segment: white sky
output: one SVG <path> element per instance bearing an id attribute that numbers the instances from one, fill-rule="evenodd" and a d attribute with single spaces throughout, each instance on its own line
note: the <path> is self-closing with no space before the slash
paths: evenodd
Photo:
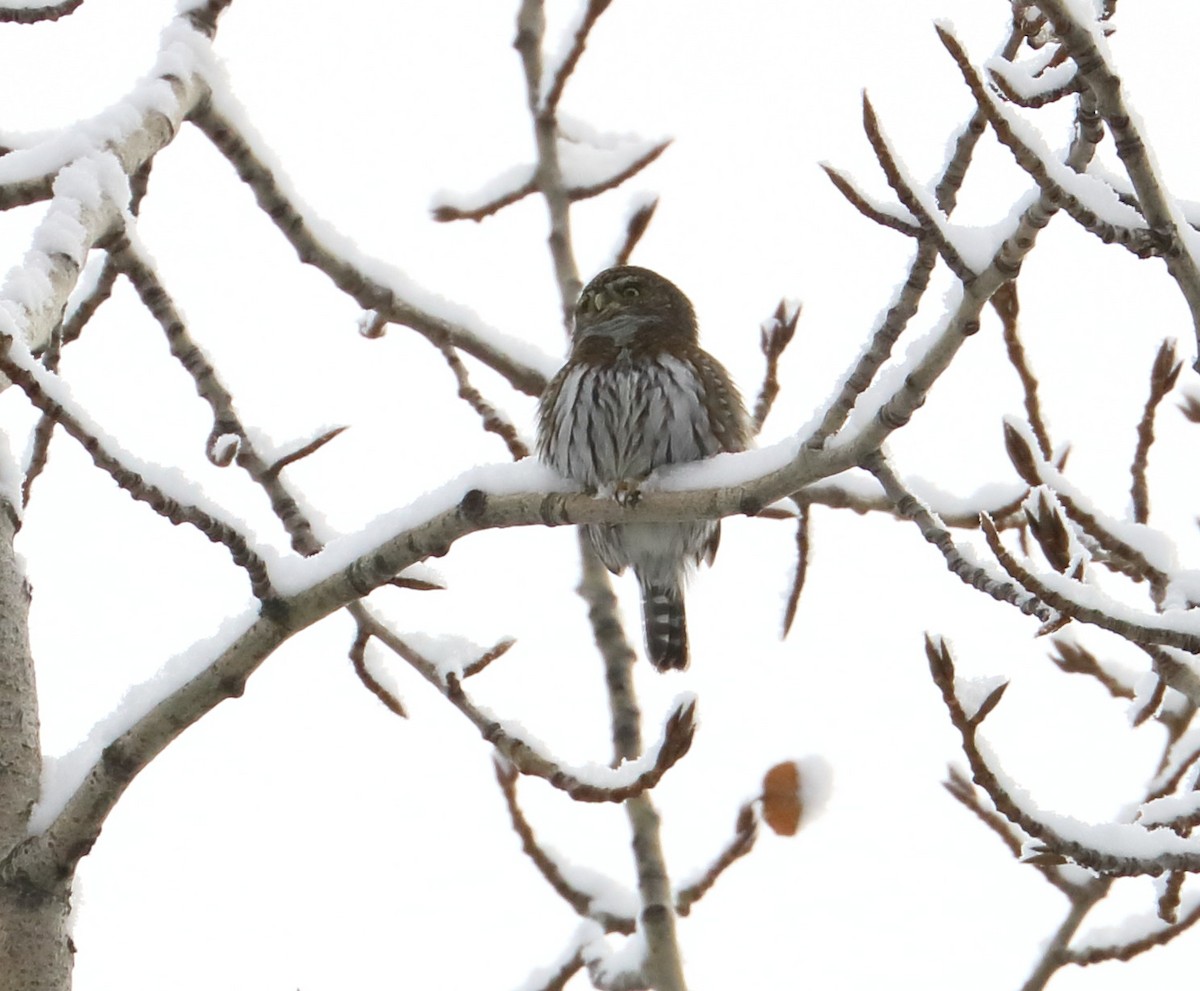
<path id="1" fill-rule="evenodd" d="M 737 810 L 776 760 L 817 753 L 833 768 L 833 793 L 824 815 L 792 841 L 766 835 L 679 927 L 692 987 L 871 987 L 910 974 L 926 987 L 1018 988 L 1067 907 L 1063 899 L 952 801 L 939 785 L 958 745 L 925 667 L 922 631 L 948 635 L 965 677 L 1004 675 L 1013 681 L 985 733 L 1007 770 L 1044 809 L 1102 822 L 1137 796 L 1158 755 L 1159 727 L 1129 731 L 1125 712 L 1096 686 L 1053 671 L 1031 621 L 960 586 L 911 526 L 817 511 L 808 589 L 789 640 L 777 636 L 793 560 L 791 528 L 771 521 L 729 520 L 717 564 L 688 593 L 694 667 L 681 677 L 638 670 L 648 741 L 681 691 L 698 695 L 701 724 L 692 752 L 657 789 L 670 867 L 680 877 L 698 870 L 729 836 Z M 489 748 L 459 714 L 402 665 L 394 670 L 413 718 L 401 723 L 359 687 L 345 658 L 352 624 L 338 615 L 283 647 L 252 679 L 246 694 L 193 727 L 132 784 L 79 873 L 76 988 L 155 988 L 513 988 L 559 955 L 578 923 L 521 855 L 492 776 Z M 1000 0 L 845 1 L 838 5 L 614 0 L 565 96 L 563 111 L 601 131 L 675 138 L 665 156 L 628 186 L 575 208 L 576 249 L 585 278 L 606 262 L 634 197 L 654 190 L 663 200 L 634 260 L 669 275 L 696 303 L 705 342 L 753 398 L 761 375 L 757 327 L 785 294 L 805 309 L 765 441 L 792 434 L 830 394 L 903 276 L 911 246 L 854 214 L 816 166 L 826 160 L 889 200 L 860 127 L 863 87 L 910 174 L 928 181 L 972 104 L 931 23 L 949 17 L 978 64 L 1000 44 L 1010 7 Z M 235 0 L 216 39 L 236 96 L 310 206 L 368 253 L 553 356 L 564 347 L 541 204 L 531 199 L 481 224 L 434 225 L 427 211 L 438 189 L 468 193 L 533 155 L 510 1 L 448 0 L 436 5 Z M 481 432 L 436 351 L 402 327 L 373 342 L 356 334 L 357 309 L 316 272 L 304 269 L 207 139 L 190 127 L 157 159 L 139 230 L 191 327 L 232 391 L 244 419 L 282 449 L 339 423 L 353 428 L 287 476 L 322 520 L 322 536 L 353 531 L 473 465 L 505 459 L 503 445 Z M 33 628 L 47 753 L 66 754 L 140 681 L 247 606 L 248 590 L 221 550 L 134 505 L 69 442 L 58 440 L 20 538 L 35 593 Z M 1056 443 L 1073 445 L 1068 474 L 1114 517 L 1128 514 L 1128 467 L 1151 360 L 1163 336 L 1178 336 L 1189 365 L 1195 356 L 1189 318 L 1163 268 L 1100 245 L 1060 218 L 1021 275 L 1023 330 Z M 471 690 L 572 763 L 608 759 L 606 701 L 578 599 L 571 533 L 533 529 L 475 535 L 435 564 L 451 591 L 379 595 L 400 629 L 519 643 Z M 130 451 L 181 470 L 284 549 L 262 498 L 239 476 L 203 460 L 209 415 L 125 285 L 62 362 L 75 396 Z M 170 0 L 92 0 L 58 25 L 0 26 L 0 126 L 9 131 L 66 126 L 117 101 L 152 63 Z M 1014 477 L 1002 452 L 1001 416 L 1021 413 L 1018 387 L 991 317 L 893 448 L 899 470 L 957 496 Z M 1200 10 L 1124 0 L 1111 47 L 1174 194 L 1200 200 L 1184 104 Z M 632 883 L 624 818 L 618 809 L 575 806 L 537 781 L 520 788 L 538 835 L 572 861 Z M 1196 435 L 1167 402 L 1161 416 L 1153 522 L 1177 534 L 1183 563 L 1197 560 L 1191 493 L 1180 465 Z M 988 136 L 954 220 L 984 227 L 1002 220 L 1027 184 Z M 1052 987 L 1103 990 L 1192 972 L 1194 935 L 1134 962 L 1060 973 Z M 5 268 L 21 258 L 41 207 L 0 215 Z M 495 375 L 473 368 L 476 383 L 530 435 L 532 400 L 512 396 Z M 30 418 L 12 390 L 0 397 L 0 419 L 19 453 Z M 1097 923 L 1152 909 L 1149 882 L 1127 882 L 1131 896 Z M 941 271 L 913 332 L 930 328 L 949 282 Z M 1067 141 L 1063 110 L 1038 115 L 1052 148 Z M 576 4 L 550 3 L 552 32 Z M 630 634 L 640 638 L 629 582 Z"/>

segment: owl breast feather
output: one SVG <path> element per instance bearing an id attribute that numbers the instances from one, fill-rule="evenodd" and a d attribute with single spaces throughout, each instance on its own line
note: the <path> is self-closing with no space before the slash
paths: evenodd
<path id="1" fill-rule="evenodd" d="M 612 361 L 596 364 L 578 362 L 568 367 L 544 425 L 541 441 L 542 455 L 557 471 L 593 490 L 621 480 L 646 477 L 658 465 L 700 460 L 718 452 L 719 446 L 710 427 L 698 377 L 691 364 L 664 353 L 634 361 L 625 352 Z"/>

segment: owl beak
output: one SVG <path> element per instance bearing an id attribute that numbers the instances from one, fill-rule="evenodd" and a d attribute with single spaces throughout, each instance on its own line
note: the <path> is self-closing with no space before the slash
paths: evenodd
<path id="1" fill-rule="evenodd" d="M 593 292 L 591 301 L 593 307 L 596 312 L 600 312 L 612 301 L 605 290 L 600 289 Z"/>

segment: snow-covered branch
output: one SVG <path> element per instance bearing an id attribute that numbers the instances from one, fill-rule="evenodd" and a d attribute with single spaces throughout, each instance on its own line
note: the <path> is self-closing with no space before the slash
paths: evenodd
<path id="1" fill-rule="evenodd" d="M 287 189 L 269 162 L 271 155 L 251 141 L 248 125 L 236 126 L 230 116 L 235 109 L 228 94 L 214 92 L 212 101 L 191 116 L 191 121 L 198 126 L 231 163 L 242 180 L 252 189 L 258 203 L 292 245 L 301 261 L 319 269 L 365 310 L 377 312 L 387 322 L 407 326 L 437 344 L 443 343 L 467 352 L 505 377 L 516 389 L 529 395 L 540 395 L 555 362 L 526 343 L 487 327 L 473 314 L 415 285 L 398 271 L 378 261 L 362 257 L 349 240 L 316 219 Z"/>
<path id="2" fill-rule="evenodd" d="M 1200 338 L 1200 266 L 1197 262 L 1195 237 L 1178 204 L 1172 198 L 1147 148 L 1137 117 L 1125 101 L 1119 77 L 1111 63 L 1108 47 L 1096 22 L 1083 23 L 1076 16 L 1076 10 L 1068 0 L 1039 0 L 1038 6 L 1053 24 L 1056 35 L 1074 62 L 1085 85 L 1095 98 L 1098 112 L 1112 131 L 1115 148 L 1133 184 L 1141 211 L 1152 230 L 1167 243 L 1163 255 L 1168 271 L 1177 283 L 1190 311 L 1198 342 Z"/>

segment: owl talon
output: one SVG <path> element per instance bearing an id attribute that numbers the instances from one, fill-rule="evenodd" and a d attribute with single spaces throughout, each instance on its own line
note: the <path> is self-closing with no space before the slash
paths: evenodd
<path id="1" fill-rule="evenodd" d="M 622 479 L 616 483 L 613 493 L 613 497 L 623 508 L 631 508 L 637 505 L 641 498 L 640 480 L 634 479 Z"/>

